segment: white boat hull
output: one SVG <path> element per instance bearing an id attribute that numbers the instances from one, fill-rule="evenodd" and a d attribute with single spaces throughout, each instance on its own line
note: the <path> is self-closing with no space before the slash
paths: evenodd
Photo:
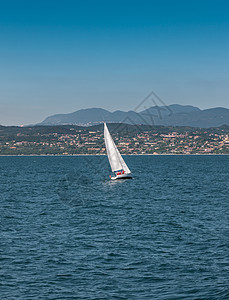
<path id="1" fill-rule="evenodd" d="M 118 175 L 111 177 L 111 180 L 124 179 L 132 179 L 132 175 L 130 174 L 120 174 L 122 175 Z"/>

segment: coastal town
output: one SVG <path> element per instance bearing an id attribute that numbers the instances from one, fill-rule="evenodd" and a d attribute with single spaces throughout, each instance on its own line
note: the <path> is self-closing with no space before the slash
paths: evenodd
<path id="1" fill-rule="evenodd" d="M 111 132 L 113 138 L 121 154 L 128 154 L 132 155 L 143 154 L 203 154 L 229 154 L 229 126 L 222 126 L 218 128 L 208 128 L 174 127 L 153 126 L 149 128 L 138 126 L 139 127 L 129 126 L 120 130 L 113 129 Z M 23 128 L 16 127 L 9 129 L 8 127 L 0 126 L 0 155 L 81 155 L 85 154 L 98 155 L 106 153 L 105 148 L 102 126 L 86 127 L 66 126 Z"/>

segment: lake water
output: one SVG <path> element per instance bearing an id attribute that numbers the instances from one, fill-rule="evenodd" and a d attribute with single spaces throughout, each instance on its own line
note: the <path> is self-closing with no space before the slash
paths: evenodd
<path id="1" fill-rule="evenodd" d="M 229 156 L 125 156 L 127 163 L 134 175 L 134 180 L 110 182 L 109 177 L 109 165 L 106 157 L 96 156 L 92 157 L 0 157 L 0 204 L 1 228 L 0 251 L 0 299 L 158 299 L 229 299 Z"/>

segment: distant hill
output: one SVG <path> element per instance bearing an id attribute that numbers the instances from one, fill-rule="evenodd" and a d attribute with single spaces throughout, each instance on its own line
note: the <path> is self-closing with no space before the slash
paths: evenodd
<path id="1" fill-rule="evenodd" d="M 110 112 L 104 109 L 98 108 L 82 109 L 72 113 L 64 114 L 58 114 L 48 117 L 38 125 L 47 125 L 51 126 L 58 125 L 70 125 L 87 126 L 96 125 L 104 122 L 113 123 L 143 124 L 170 126 L 187 126 L 204 128 L 213 127 L 218 127 L 224 125 L 229 125 L 229 109 L 219 107 L 215 108 L 202 110 L 197 107 L 189 105 L 182 105 L 175 104 L 167 106 L 153 106 L 140 112 L 130 111 L 127 112 L 121 111 Z"/>
<path id="2" fill-rule="evenodd" d="M 6 126 L 0 125 L 0 142 L 6 139 L 13 140 L 18 139 L 23 140 L 27 140 L 28 137 L 36 136 L 37 138 L 42 140 L 43 138 L 52 140 L 52 137 L 48 137 L 53 134 L 74 134 L 79 131 L 83 133 L 98 132 L 96 131 L 103 132 L 104 126 L 102 123 L 97 125 L 88 126 L 66 125 L 53 125 L 55 126 L 46 125 L 24 126 L 26 127 L 16 126 Z M 147 125 L 135 125 L 123 123 L 107 123 L 108 127 L 112 134 L 117 133 L 127 134 L 133 133 L 146 132 L 154 132 L 167 134 L 168 133 L 174 131 L 181 133 L 188 132 L 192 132 L 199 129 L 195 127 L 185 126 L 169 126 L 155 125 L 151 126 Z M 224 132 L 229 133 L 229 125 L 223 125 L 223 126 L 207 128 L 208 129 L 200 129 L 201 132 L 205 132 L 209 133 L 213 132 L 218 133 Z"/>

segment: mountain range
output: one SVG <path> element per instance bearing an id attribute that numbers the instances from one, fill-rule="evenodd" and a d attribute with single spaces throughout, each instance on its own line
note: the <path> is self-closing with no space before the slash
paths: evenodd
<path id="1" fill-rule="evenodd" d="M 72 125 L 87 126 L 96 125 L 104 122 L 111 123 L 143 124 L 170 126 L 187 126 L 204 128 L 217 127 L 224 125 L 229 125 L 229 109 L 221 107 L 201 110 L 197 106 L 173 104 L 168 106 L 153 106 L 139 112 L 131 111 L 126 112 L 118 110 L 114 112 L 110 112 L 107 110 L 100 108 L 81 109 L 72 113 L 64 114 L 58 114 L 47 117 L 45 120 L 37 125 Z"/>

